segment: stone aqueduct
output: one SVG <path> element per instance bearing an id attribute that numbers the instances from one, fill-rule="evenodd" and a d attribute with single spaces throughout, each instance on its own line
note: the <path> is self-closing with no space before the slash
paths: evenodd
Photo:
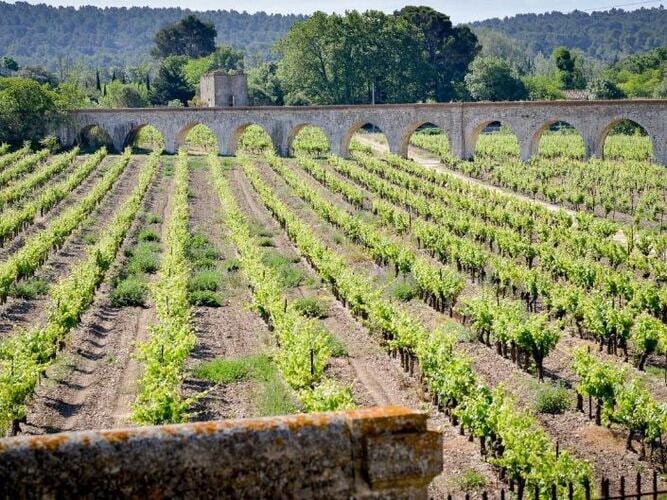
<path id="1" fill-rule="evenodd" d="M 567 122 L 579 131 L 585 143 L 587 157 L 602 157 L 604 141 L 610 130 L 621 120 L 629 119 L 642 126 L 652 140 L 655 161 L 667 165 L 667 100 L 626 100 L 621 101 L 557 101 L 535 102 L 469 103 L 287 107 L 94 109 L 75 111 L 55 133 L 64 145 L 75 144 L 87 128 L 97 125 L 107 132 L 118 151 L 131 142 L 140 128 L 150 123 L 164 135 L 167 153 L 173 153 L 183 143 L 190 129 L 197 124 L 207 125 L 217 136 L 220 155 L 234 155 L 240 134 L 251 124 L 260 125 L 268 132 L 278 153 L 284 156 L 290 155 L 292 141 L 301 128 L 307 125 L 318 126 L 328 136 L 332 153 L 347 156 L 351 138 L 356 131 L 366 124 L 374 124 L 386 135 L 391 152 L 406 156 L 411 134 L 421 125 L 434 124 L 446 132 L 453 155 L 466 160 L 473 156 L 477 138 L 488 124 L 499 121 L 513 130 L 519 142 L 521 158 L 526 161 L 537 153 L 541 134 L 555 122 Z"/>

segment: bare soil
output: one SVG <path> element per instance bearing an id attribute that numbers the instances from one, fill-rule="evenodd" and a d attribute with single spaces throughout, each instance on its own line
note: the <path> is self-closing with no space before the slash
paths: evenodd
<path id="1" fill-rule="evenodd" d="M 242 279 L 241 272 L 232 272 L 224 276 L 223 295 L 225 304 L 221 307 L 194 307 L 193 321 L 197 336 L 197 344 L 186 364 L 190 368 L 201 362 L 224 358 L 234 359 L 266 352 L 270 343 L 270 334 L 266 325 L 257 314 L 250 309 L 252 298 L 246 281 Z M 192 410 L 192 420 L 211 420 L 229 418 L 244 418 L 256 416 L 257 412 L 254 403 L 257 388 L 255 381 L 245 380 L 226 385 L 197 379 L 190 375 L 185 379 L 183 390 L 186 397 L 205 392 L 205 397 L 199 400 Z M 228 239 L 226 229 L 221 220 L 221 208 L 218 196 L 213 187 L 210 172 L 201 168 L 191 170 L 190 183 L 190 233 L 202 233 L 208 237 L 218 252 L 221 260 L 237 257 L 235 248 Z"/>

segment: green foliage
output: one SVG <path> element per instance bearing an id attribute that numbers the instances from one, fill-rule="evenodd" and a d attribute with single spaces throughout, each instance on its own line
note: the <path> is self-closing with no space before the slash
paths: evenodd
<path id="1" fill-rule="evenodd" d="M 248 70 L 248 95 L 250 104 L 255 106 L 268 105 L 274 105 L 279 106 L 284 104 L 284 92 L 281 81 L 278 76 L 278 65 L 274 62 L 267 62 L 253 67 Z"/>
<path id="2" fill-rule="evenodd" d="M 367 274 L 351 268 L 349 261 L 326 246 L 312 230 L 310 225 L 293 212 L 263 179 L 248 157 L 241 160 L 241 167 L 265 205 L 285 228 L 287 233 L 302 253 L 317 270 L 322 280 L 330 284 L 352 313 L 363 320 L 373 332 L 385 339 L 390 349 L 398 349 L 418 359 L 423 380 L 441 404 L 451 409 L 465 421 L 466 428 L 497 443 L 502 443 L 501 457 L 493 457 L 493 464 L 505 468 L 513 479 L 525 481 L 530 488 L 538 486 L 544 494 L 548 494 L 548 485 L 556 484 L 557 494 L 565 494 L 569 481 L 573 483 L 577 497 L 583 495 L 583 480 L 590 480 L 592 472 L 589 464 L 573 459 L 566 451 L 557 456 L 555 448 L 534 419 L 518 411 L 513 403 L 500 389 L 492 393 L 489 389 L 479 385 L 469 362 L 455 348 L 462 327 L 445 324 L 441 330 L 429 332 L 422 323 L 403 310 L 397 303 L 384 299 Z M 312 206 L 334 222 L 339 218 L 335 210 L 314 194 L 312 189 L 303 186 L 303 182 L 274 155 L 266 154 L 264 158 L 303 198 L 312 201 Z M 330 161 L 338 166 L 350 164 L 331 157 Z M 387 171 L 387 163 L 383 163 L 383 171 Z"/>
<path id="3" fill-rule="evenodd" d="M 135 147 L 140 149 L 153 151 L 158 150 L 162 150 L 165 146 L 164 136 L 152 125 L 145 125 L 140 128 L 137 133 L 132 144 Z"/>
<path id="4" fill-rule="evenodd" d="M 13 284 L 8 295 L 18 298 L 30 300 L 46 295 L 50 288 L 49 284 L 45 280 L 37 278 L 32 278 Z"/>
<path id="5" fill-rule="evenodd" d="M 667 326 L 660 320 L 649 314 L 644 312 L 639 315 L 635 320 L 631 333 L 631 338 L 633 343 L 640 355 L 637 363 L 640 370 L 643 370 L 648 356 L 660 349 L 667 352 Z"/>
<path id="6" fill-rule="evenodd" d="M 188 293 L 188 297 L 189 303 L 194 306 L 207 307 L 220 307 L 224 306 L 224 299 L 219 293 L 209 290 L 194 290 Z"/>
<path id="7" fill-rule="evenodd" d="M 202 76 L 207 73 L 213 71 L 222 71 L 229 74 L 234 74 L 238 72 L 242 72 L 244 68 L 244 52 L 236 49 L 228 45 L 224 45 L 215 48 L 214 52 L 206 56 L 188 60 L 183 69 L 185 75 L 188 81 L 193 88 L 198 88 Z"/>
<path id="8" fill-rule="evenodd" d="M 390 16 L 377 11 L 360 12 L 350 11 L 343 15 L 317 12 L 306 21 L 294 25 L 289 32 L 277 45 L 282 59 L 277 71 L 286 93 L 285 102 L 295 104 L 351 104 L 371 102 L 370 88 L 374 85 L 376 102 L 407 102 L 417 100 L 423 95 L 424 37 L 417 27 L 402 17 Z M 350 51 L 349 46 L 357 46 L 358 50 Z M 393 71 L 387 72 L 386 67 L 391 67 Z"/>
<path id="9" fill-rule="evenodd" d="M 275 376 L 275 369 L 270 358 L 264 354 L 255 355 L 232 359 L 218 359 L 200 363 L 193 368 L 192 374 L 195 378 L 209 380 L 216 383 L 224 384 L 228 384 L 239 381 L 250 379 L 261 381 L 268 381 Z"/>
<path id="10" fill-rule="evenodd" d="M 240 358 L 238 359 L 218 359 L 211 361 L 203 362 L 195 366 L 192 370 L 192 374 L 195 378 L 200 379 L 209 380 L 216 383 L 223 384 L 230 384 L 236 382 L 245 380 L 250 377 L 251 372 L 250 367 L 250 358 Z"/>
<path id="11" fill-rule="evenodd" d="M 105 93 L 99 100 L 99 104 L 104 107 L 115 108 L 134 108 L 147 107 L 149 103 L 148 91 L 145 85 L 133 83 L 124 84 L 117 80 L 105 84 Z"/>
<path id="12" fill-rule="evenodd" d="M 487 480 L 482 474 L 473 469 L 468 469 L 452 479 L 452 484 L 461 491 L 470 492 L 483 489 L 487 486 Z"/>
<path id="13" fill-rule="evenodd" d="M 271 138 L 261 126 L 257 125 L 248 125 L 238 139 L 238 149 L 250 152 L 260 152 L 273 149 L 273 144 Z"/>
<path id="14" fill-rule="evenodd" d="M 60 280 L 51 290 L 48 320 L 44 325 L 27 332 L 22 332 L 4 338 L 0 344 L 0 428 L 5 430 L 10 422 L 15 422 L 25 416 L 25 400 L 30 397 L 38 383 L 41 375 L 57 355 L 59 345 L 79 322 L 81 316 L 93 301 L 95 291 L 105 278 L 108 270 L 116 258 L 116 254 L 133 222 L 156 172 L 159 158 L 156 154 L 146 162 L 139 173 L 136 186 L 129 198 L 117 211 L 95 246 L 88 251 L 86 256 L 70 270 L 68 275 Z M 129 153 L 116 167 L 107 171 L 105 178 L 107 183 L 112 183 L 123 170 L 129 161 Z M 105 179 L 93 188 L 93 193 L 105 193 Z"/>
<path id="15" fill-rule="evenodd" d="M 490 19 L 470 24 L 475 33 L 481 28 L 502 33 L 510 37 L 523 48 L 527 56 L 532 58 L 540 54 L 551 54 L 556 47 L 565 46 L 571 50 L 578 49 L 586 57 L 611 62 L 624 55 L 667 46 L 667 35 L 663 28 L 667 20 L 667 10 L 661 7 L 632 10 L 614 9 L 589 12 L 577 10 L 567 14 L 558 11 L 543 13 L 524 13 L 511 17 Z M 641 33 L 640 37 L 635 35 Z"/>
<path id="16" fill-rule="evenodd" d="M 465 77 L 465 84 L 472 97 L 477 100 L 488 101 L 521 100 L 526 98 L 528 94 L 525 86 L 507 62 L 495 57 L 477 57 L 470 66 L 469 72 Z"/>
<path id="17" fill-rule="evenodd" d="M 13 59 L 11 57 L 3 56 L 0 60 L 0 68 L 3 68 L 12 71 L 17 71 L 19 70 L 19 66 L 17 62 Z"/>
<path id="18" fill-rule="evenodd" d="M 51 89 L 31 79 L 13 77 L 11 78 L 0 78 L 0 113 L 3 123 L 0 129 L 0 142 L 7 142 L 11 144 L 18 144 L 26 140 L 37 141 L 45 136 L 47 123 L 57 117 L 58 109 L 54 100 L 55 94 Z"/>
<path id="19" fill-rule="evenodd" d="M 522 77 L 522 80 L 527 89 L 530 99 L 535 100 L 551 100 L 564 99 L 565 95 L 562 90 L 562 82 L 558 79 L 557 75 L 527 75 Z"/>
<path id="20" fill-rule="evenodd" d="M 664 97 L 664 92 L 667 68 L 667 47 L 660 47 L 648 52 L 631 55 L 615 63 L 610 70 L 610 76 L 624 95 L 633 98 L 642 97 L 649 98 L 653 97 L 657 98 Z"/>
<path id="21" fill-rule="evenodd" d="M 216 291 L 219 289 L 221 276 L 217 271 L 210 269 L 204 269 L 199 271 L 191 277 L 188 286 L 191 291 Z"/>
<path id="22" fill-rule="evenodd" d="M 192 151 L 207 153 L 216 153 L 218 150 L 218 143 L 217 138 L 211 129 L 201 124 L 196 124 L 189 132 L 186 137 L 185 142 L 186 148 Z"/>
<path id="23" fill-rule="evenodd" d="M 353 409 L 355 406 L 350 386 L 342 386 L 334 380 L 326 379 L 314 388 L 302 391 L 299 396 L 307 412 L 319 412 L 336 411 Z"/>
<path id="24" fill-rule="evenodd" d="M 327 317 L 329 306 L 325 301 L 314 297 L 308 298 L 301 298 L 294 301 L 294 308 L 306 317 L 321 319 Z"/>
<path id="25" fill-rule="evenodd" d="M 183 69 L 188 59 L 183 56 L 170 56 L 163 60 L 159 66 L 157 76 L 153 82 L 150 93 L 150 100 L 151 104 L 164 105 L 173 101 L 177 101 L 184 105 L 196 94 L 190 85 L 185 76 Z"/>
<path id="26" fill-rule="evenodd" d="M 142 279 L 135 276 L 131 276 L 117 282 L 112 290 L 110 294 L 110 300 L 113 307 L 141 306 L 145 306 L 148 295 L 148 286 Z"/>
<path id="27" fill-rule="evenodd" d="M 5 28 L 0 33 L 0 43 L 4 54 L 17 54 L 16 59 L 23 65 L 47 64 L 50 70 L 58 70 L 58 55 L 67 54 L 66 69 L 69 61 L 81 61 L 86 68 L 123 67 L 148 63 L 150 58 L 149 54 L 157 27 L 161 27 L 181 20 L 192 12 L 181 8 L 113 7 L 100 8 L 91 6 L 85 9 L 62 9 L 46 5 L 27 5 L 3 3 L 0 8 Z M 241 48 L 249 54 L 257 54 L 259 58 L 270 59 L 272 55 L 271 49 L 277 39 L 287 32 L 293 23 L 306 19 L 304 15 L 253 13 L 219 9 L 206 11 L 205 19 L 215 24 L 218 43 Z"/>
<path id="28" fill-rule="evenodd" d="M 293 151 L 297 154 L 304 154 L 315 157 L 321 157 L 327 154 L 330 149 L 329 141 L 327 137 L 320 128 L 312 126 L 306 126 L 298 132 L 293 141 L 292 146 Z"/>
<path id="29" fill-rule="evenodd" d="M 141 242 L 157 242 L 161 239 L 159 235 L 154 229 L 142 229 L 139 233 L 137 239 Z"/>
<path id="30" fill-rule="evenodd" d="M 286 415 L 296 413 L 300 410 L 295 394 L 279 376 L 278 370 L 274 369 L 272 377 L 263 384 L 255 397 L 255 403 L 257 410 L 258 416 L 267 416 Z"/>
<path id="31" fill-rule="evenodd" d="M 536 400 L 534 408 L 535 412 L 539 413 L 554 414 L 558 414 L 563 412 L 571 406 L 571 395 L 568 389 L 561 385 L 553 385 L 549 383 L 544 384 L 540 384 L 537 391 Z"/>
<path id="32" fill-rule="evenodd" d="M 150 338 L 137 346 L 137 357 L 144 370 L 138 382 L 139 389 L 132 407 L 132 418 L 139 423 L 154 424 L 182 422 L 188 419 L 187 412 L 193 401 L 181 397 L 181 381 L 184 375 L 185 363 L 196 342 L 196 337 L 191 322 L 191 314 L 187 286 L 190 273 L 190 263 L 187 256 L 188 226 L 188 161 L 184 152 L 180 151 L 175 167 L 173 205 L 167 227 L 164 256 L 158 277 L 151 289 L 156 311 L 156 322 L 150 326 Z"/>
<path id="33" fill-rule="evenodd" d="M 155 46 L 151 52 L 154 57 L 162 59 L 172 56 L 186 56 L 190 58 L 198 58 L 206 56 L 215 51 L 215 40 L 217 33 L 216 29 L 213 23 L 202 21 L 193 15 L 189 15 L 176 23 L 171 24 L 163 28 L 155 34 L 154 40 Z"/>
<path id="34" fill-rule="evenodd" d="M 552 57 L 555 61 L 556 66 L 560 73 L 559 75 L 564 89 L 583 89 L 587 85 L 582 70 L 582 60 L 577 53 L 572 52 L 565 47 L 556 47 L 552 53 Z"/>
<path id="35" fill-rule="evenodd" d="M 391 295 L 398 300 L 405 302 L 408 302 L 417 296 L 419 291 L 417 284 L 413 281 L 398 281 L 391 289 Z"/>
<path id="36" fill-rule="evenodd" d="M 625 94 L 612 79 L 604 76 L 597 77 L 589 82 L 587 87 L 587 91 L 591 99 L 620 99 L 625 97 Z"/>
<path id="37" fill-rule="evenodd" d="M 159 256 L 159 248 L 153 243 L 140 243 L 133 248 L 129 250 L 129 258 L 125 265 L 124 271 L 129 275 L 147 273 L 153 273 L 157 271 L 160 265 Z"/>
<path id="38" fill-rule="evenodd" d="M 462 82 L 470 64 L 478 54 L 481 48 L 475 35 L 466 25 L 453 26 L 448 16 L 429 7 L 423 6 L 406 6 L 394 14 L 406 19 L 419 30 L 423 36 L 423 48 L 425 55 L 425 59 L 420 77 L 424 79 L 422 93 L 414 96 L 413 100 L 419 101 L 433 99 L 439 102 L 446 102 L 460 97 L 455 82 Z"/>

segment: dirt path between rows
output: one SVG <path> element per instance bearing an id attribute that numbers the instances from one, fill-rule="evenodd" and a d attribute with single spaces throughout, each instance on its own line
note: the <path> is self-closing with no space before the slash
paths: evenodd
<path id="1" fill-rule="evenodd" d="M 193 321 L 198 343 L 185 364 L 188 370 L 199 363 L 216 359 L 233 359 L 265 353 L 269 347 L 271 335 L 266 325 L 258 315 L 250 309 L 252 297 L 247 284 L 240 272 L 223 273 L 222 293 L 225 304 L 221 307 L 193 307 Z M 184 381 L 183 392 L 186 397 L 208 390 L 205 397 L 197 402 L 193 409 L 192 420 L 211 420 L 231 418 L 245 418 L 257 416 L 255 405 L 256 382 L 248 379 L 229 384 L 215 384 L 188 376 Z M 190 176 L 190 233 L 202 233 L 209 239 L 219 254 L 220 261 L 237 257 L 236 249 L 227 236 L 227 230 L 221 219 L 221 205 L 212 183 L 212 178 L 209 169 L 194 168 Z"/>
<path id="2" fill-rule="evenodd" d="M 136 381 L 140 373 L 138 362 L 132 358 L 136 342 L 147 339 L 148 328 L 154 318 L 154 309 L 136 307 L 112 308 L 109 296 L 111 291 L 110 278 L 116 274 L 125 262 L 124 251 L 132 245 L 142 224 L 142 217 L 138 216 L 119 251 L 115 262 L 97 293 L 92 305 L 82 318 L 80 326 L 73 331 L 65 351 L 60 356 L 59 360 L 48 372 L 49 378 L 38 388 L 36 396 L 28 408 L 28 423 L 24 428 L 25 434 L 36 434 L 79 430 L 111 428 L 130 425 L 130 406 L 134 398 Z M 158 214 L 162 221 L 155 229 L 164 236 L 169 213 L 171 187 L 172 181 L 158 173 L 144 199 L 142 211 Z"/>

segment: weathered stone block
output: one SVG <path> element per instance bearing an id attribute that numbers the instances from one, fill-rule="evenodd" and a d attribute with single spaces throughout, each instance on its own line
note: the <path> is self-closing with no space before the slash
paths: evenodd
<path id="1" fill-rule="evenodd" d="M 215 497 L 248 498 L 372 498 L 383 492 L 382 498 L 423 498 L 429 481 L 442 469 L 442 448 L 439 434 L 426 431 L 426 415 L 397 406 L 348 412 L 328 413 L 101 431 L 90 431 L 5 439 L 0 441 L 0 498 L 76 497 L 117 498 Z"/>

